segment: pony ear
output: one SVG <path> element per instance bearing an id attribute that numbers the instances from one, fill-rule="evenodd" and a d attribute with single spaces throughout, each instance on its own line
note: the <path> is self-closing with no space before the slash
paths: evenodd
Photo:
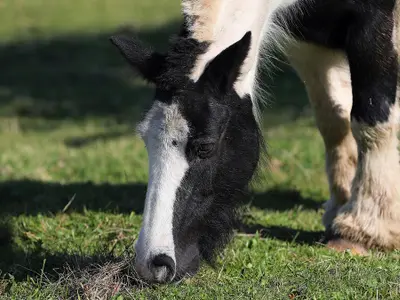
<path id="1" fill-rule="evenodd" d="M 251 43 L 251 33 L 249 30 L 241 39 L 224 50 L 218 55 L 208 64 L 199 80 L 201 84 L 211 85 L 226 94 L 233 86 L 240 74 L 240 70 L 248 54 Z"/>
<path id="2" fill-rule="evenodd" d="M 157 77 L 160 73 L 165 59 L 165 56 L 154 51 L 151 47 L 146 45 L 137 39 L 127 37 L 125 36 L 118 35 L 110 37 L 111 43 L 115 45 L 119 50 L 123 57 L 147 80 L 151 82 L 155 83 Z"/>

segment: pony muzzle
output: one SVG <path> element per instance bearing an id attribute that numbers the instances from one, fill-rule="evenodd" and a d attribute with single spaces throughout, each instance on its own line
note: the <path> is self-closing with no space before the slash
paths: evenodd
<path id="1" fill-rule="evenodd" d="M 167 283 L 173 280 L 176 275 L 177 265 L 175 257 L 175 252 L 173 240 L 165 236 L 156 235 L 149 238 L 149 235 L 145 235 L 143 228 L 135 246 L 136 253 L 135 262 L 135 270 L 142 280 L 152 283 Z"/>

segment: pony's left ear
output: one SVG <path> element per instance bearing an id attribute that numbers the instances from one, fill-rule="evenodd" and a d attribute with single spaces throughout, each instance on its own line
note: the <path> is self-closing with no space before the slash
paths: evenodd
<path id="1" fill-rule="evenodd" d="M 251 33 L 249 30 L 241 39 L 224 50 L 218 55 L 206 66 L 205 70 L 199 80 L 200 84 L 212 85 L 214 87 L 225 93 L 232 89 L 234 84 L 240 75 L 240 70 L 249 52 L 251 44 Z"/>
<path id="2" fill-rule="evenodd" d="M 127 37 L 125 36 L 118 35 L 110 37 L 111 43 L 115 45 L 119 50 L 123 57 L 129 62 L 131 66 L 141 74 L 143 78 L 151 82 L 155 83 L 157 77 L 160 73 L 165 60 L 165 56 L 154 51 L 151 47 L 144 44 L 144 43 L 137 39 Z"/>

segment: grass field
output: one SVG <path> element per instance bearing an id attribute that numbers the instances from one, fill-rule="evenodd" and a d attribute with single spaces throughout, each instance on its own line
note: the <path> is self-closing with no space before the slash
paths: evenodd
<path id="1" fill-rule="evenodd" d="M 0 299 L 83 299 L 93 291 L 86 290 L 92 283 L 103 298 L 128 299 L 400 299 L 400 274 L 399 253 L 383 254 L 374 253 L 366 258 L 353 257 L 347 253 L 337 254 L 327 250 L 317 243 L 323 232 L 321 203 L 329 196 L 324 171 L 323 144 L 315 126 L 303 87 L 292 71 L 282 64 L 272 78 L 267 78 L 272 96 L 268 106 L 264 110 L 264 125 L 271 163 L 270 169 L 263 168 L 252 190 L 251 204 L 234 240 L 220 256 L 216 267 L 203 266 L 198 276 L 177 284 L 151 287 L 133 283 L 128 289 L 116 286 L 112 271 L 107 269 L 129 256 L 140 225 L 147 179 L 147 157 L 143 144 L 134 133 L 135 124 L 148 106 L 152 90 L 132 75 L 125 63 L 108 41 L 110 34 L 127 27 L 133 28 L 143 38 L 158 47 L 164 48 L 170 34 L 176 32 L 180 21 L 179 1 L 175 0 L 2 0 L 0 6 L 0 135 Z M 100 273 L 110 277 L 99 278 Z"/>

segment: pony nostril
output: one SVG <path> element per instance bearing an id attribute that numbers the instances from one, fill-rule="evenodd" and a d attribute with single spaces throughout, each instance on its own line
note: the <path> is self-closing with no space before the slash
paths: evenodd
<path id="1" fill-rule="evenodd" d="M 155 256 L 152 260 L 150 264 L 150 269 L 156 280 L 156 281 L 161 282 L 165 282 L 170 281 L 174 278 L 175 274 L 175 268 L 176 268 L 174 260 L 169 256 L 165 254 L 160 254 Z"/>

